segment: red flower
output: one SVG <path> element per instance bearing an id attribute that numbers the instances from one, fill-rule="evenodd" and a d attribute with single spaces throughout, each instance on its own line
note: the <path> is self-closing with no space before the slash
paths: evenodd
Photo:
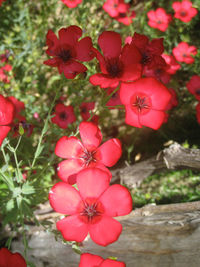
<path id="1" fill-rule="evenodd" d="M 162 56 L 164 59 L 167 65 L 166 72 L 170 74 L 175 74 L 177 70 L 178 70 L 182 67 L 180 66 L 182 65 L 178 64 L 173 55 L 162 54 Z"/>
<path id="2" fill-rule="evenodd" d="M 164 50 L 163 42 L 163 38 L 152 39 L 150 42 L 147 36 L 136 33 L 134 33 L 131 44 L 135 45 L 137 47 L 141 54 L 141 63 L 143 66 L 147 66 L 149 69 L 157 67 L 158 65 L 161 66 L 165 67 L 166 65 L 165 61 L 161 56 Z"/>
<path id="3" fill-rule="evenodd" d="M 14 115 L 14 107 L 12 103 L 7 99 L 0 95 L 0 146 L 10 130 L 11 129 L 10 124 L 12 123 Z"/>
<path id="4" fill-rule="evenodd" d="M 119 94 L 119 90 L 113 94 L 112 95 L 108 102 L 106 103 L 106 107 L 107 105 L 109 109 L 114 109 L 113 105 L 114 106 L 118 105 L 122 105 Z M 117 88 L 108 88 L 106 93 L 108 96 Z"/>
<path id="5" fill-rule="evenodd" d="M 102 169 L 108 173 L 111 179 L 111 174 L 105 166 L 111 167 L 116 163 L 121 156 L 122 151 L 121 144 L 119 140 L 115 138 L 109 140 L 100 146 L 99 146 L 102 140 L 102 135 L 98 127 L 94 124 L 90 122 L 82 122 L 79 126 L 79 130 L 82 141 L 82 143 L 78 138 L 74 136 L 69 137 L 65 136 L 59 139 L 56 145 L 55 150 L 55 154 L 60 157 L 67 159 L 58 164 L 58 175 L 62 180 L 71 184 L 76 183 L 76 176 L 79 171 L 86 168 L 91 167 L 96 167 Z"/>
<path id="6" fill-rule="evenodd" d="M 74 8 L 81 3 L 82 3 L 82 0 L 61 0 L 66 6 L 70 8 Z"/>
<path id="7" fill-rule="evenodd" d="M 168 26 L 172 19 L 172 17 L 171 15 L 166 13 L 165 9 L 161 8 L 158 8 L 154 11 L 152 10 L 147 13 L 147 15 L 149 19 L 148 24 L 150 27 L 158 29 L 163 32 L 167 30 Z"/>
<path id="8" fill-rule="evenodd" d="M 184 42 L 180 42 L 177 47 L 173 48 L 173 54 L 177 61 L 181 62 L 185 62 L 187 64 L 192 64 L 194 61 L 194 57 L 193 59 L 192 54 L 193 56 L 197 54 L 197 48 L 194 46 L 189 46 L 188 43 Z"/>
<path id="9" fill-rule="evenodd" d="M 3 267 L 25 267 L 27 266 L 25 261 L 23 257 L 18 253 L 14 253 L 10 252 L 7 248 L 1 248 L 0 251 L 0 266 Z"/>
<path id="10" fill-rule="evenodd" d="M 152 69 L 148 69 L 148 67 L 146 66 L 144 67 L 143 72 L 144 76 L 149 77 L 153 77 L 157 79 L 159 81 L 165 84 L 168 84 L 171 78 L 171 75 L 168 73 L 167 72 L 168 66 L 167 65 L 165 66 L 161 66 L 163 65 L 159 66 L 158 64 L 158 66 Z"/>
<path id="11" fill-rule="evenodd" d="M 119 261 L 108 259 L 105 260 L 101 257 L 97 255 L 95 255 L 88 253 L 82 253 L 81 256 L 80 260 L 79 267 L 112 267 L 124 267 L 126 266 L 125 263 Z"/>
<path id="12" fill-rule="evenodd" d="M 133 126 L 141 128 L 142 126 L 146 126 L 152 128 L 156 130 L 160 128 L 160 127 L 164 121 L 165 117 L 165 111 L 168 104 L 171 99 L 171 95 L 167 88 L 163 84 L 159 82 L 154 78 L 143 78 L 138 80 L 133 83 L 128 84 L 124 83 L 121 84 L 120 93 L 121 102 L 125 105 L 126 113 L 126 123 Z"/>
<path id="13" fill-rule="evenodd" d="M 196 113 L 197 121 L 200 125 L 200 102 L 199 102 L 196 107 Z"/>
<path id="14" fill-rule="evenodd" d="M 124 0 L 107 0 L 103 5 L 103 9 L 112 17 L 116 17 L 120 15 L 120 13 L 126 13 L 129 7 L 129 5 L 125 3 L 124 4 Z"/>
<path id="15" fill-rule="evenodd" d="M 197 100 L 200 101 L 200 76 L 196 75 L 193 75 L 190 80 L 186 85 L 186 86 L 190 93 L 194 95 Z"/>
<path id="16" fill-rule="evenodd" d="M 60 128 L 65 129 L 67 128 L 69 124 L 73 123 L 76 119 L 74 112 L 74 110 L 72 106 L 65 106 L 64 104 L 60 103 L 58 103 L 55 107 L 55 112 L 51 115 L 55 115 L 52 119 L 51 117 L 51 121 L 59 126 Z"/>
<path id="17" fill-rule="evenodd" d="M 183 0 L 182 2 L 173 2 L 172 6 L 175 12 L 174 17 L 182 21 L 187 23 L 187 22 L 191 21 L 192 18 L 197 15 L 198 12 L 197 9 L 192 7 L 192 2 L 191 2 L 187 0 Z"/>
<path id="18" fill-rule="evenodd" d="M 80 106 L 80 108 L 81 116 L 84 121 L 87 121 L 90 117 L 91 116 L 89 111 L 94 109 L 95 103 L 96 102 L 83 102 Z"/>
<path id="19" fill-rule="evenodd" d="M 7 62 L 8 62 L 9 57 L 10 55 L 10 51 L 9 50 L 5 50 L 5 53 L 0 55 L 0 60 L 2 63 Z"/>
<path id="20" fill-rule="evenodd" d="M 46 37 L 46 43 L 49 48 L 45 51 L 48 55 L 53 57 L 53 58 L 45 61 L 44 64 L 54 67 L 58 68 L 60 74 L 63 72 L 66 78 L 70 79 L 74 79 L 77 74 L 84 72 L 88 69 L 81 63 L 78 61 L 90 61 L 94 57 L 94 53 L 92 51 L 92 42 L 90 37 L 86 37 L 78 41 L 78 40 L 82 35 L 82 29 L 77 26 L 71 26 L 67 28 L 61 28 L 59 31 L 59 40 L 56 36 L 52 30 L 49 30 Z"/>
<path id="21" fill-rule="evenodd" d="M 132 19 L 136 17 L 136 15 L 134 11 L 129 10 L 125 13 L 120 13 L 117 17 L 113 18 L 116 19 L 118 22 L 123 23 L 123 24 L 128 26 L 129 25 L 132 23 Z"/>
<path id="22" fill-rule="evenodd" d="M 90 82 L 94 85 L 100 85 L 101 88 L 114 87 L 118 86 L 119 82 L 124 81 L 133 81 L 141 77 L 141 72 L 142 68 L 140 63 L 141 57 L 139 52 L 135 46 L 127 44 L 122 48 L 122 43 L 120 34 L 112 31 L 105 31 L 98 37 L 98 43 L 102 51 L 103 51 L 104 57 L 100 54 L 98 50 L 94 49 L 96 52 L 96 56 L 99 62 L 102 73 L 93 74 L 90 78 Z"/>
<path id="23" fill-rule="evenodd" d="M 60 182 L 54 185 L 49 194 L 49 200 L 52 207 L 56 212 L 69 215 L 63 219 L 57 222 L 56 226 L 66 240 L 71 241 L 82 242 L 86 237 L 88 233 L 89 233 L 92 240 L 99 245 L 106 246 L 116 241 L 118 238 L 122 230 L 121 224 L 111 217 L 122 216 L 130 213 L 132 209 L 132 199 L 128 190 L 124 187 L 118 184 L 109 186 L 110 176 L 102 170 L 95 168 L 91 168 L 80 171 L 77 175 L 77 190 L 72 186 L 64 182 Z"/>

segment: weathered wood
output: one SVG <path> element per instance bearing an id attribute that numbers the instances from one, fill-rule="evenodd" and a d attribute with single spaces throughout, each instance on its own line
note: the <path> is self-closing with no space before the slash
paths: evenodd
<path id="1" fill-rule="evenodd" d="M 102 247 L 97 245 L 88 238 L 82 245 L 82 251 L 100 255 L 105 258 L 111 256 L 118 257 L 118 260 L 125 261 L 127 267 L 200 267 L 200 202 L 192 202 L 190 203 L 176 204 L 155 206 L 153 205 L 148 205 L 140 209 L 135 210 L 129 215 L 118 218 L 123 226 L 123 231 L 118 241 L 106 247 Z M 78 267 L 79 255 L 73 252 L 71 247 L 55 240 L 53 235 L 33 226 L 29 242 L 30 249 L 28 253 L 30 259 L 36 262 L 36 267 Z M 12 244 L 14 250 L 22 250 L 22 242 L 14 242 Z"/>
<path id="2" fill-rule="evenodd" d="M 119 179 L 121 183 L 126 185 L 130 188 L 134 188 L 140 185 L 142 181 L 151 175 L 157 172 L 168 169 L 174 169 L 183 168 L 200 170 L 200 149 L 190 149 L 184 148 L 177 143 L 174 143 L 169 147 L 165 149 L 160 152 L 155 156 L 147 160 L 137 163 L 133 165 L 122 168 L 113 171 L 113 182 Z"/>

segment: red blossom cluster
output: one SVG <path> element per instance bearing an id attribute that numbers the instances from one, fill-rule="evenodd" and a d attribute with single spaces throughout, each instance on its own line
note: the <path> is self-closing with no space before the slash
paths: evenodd
<path id="1" fill-rule="evenodd" d="M 10 82 L 9 78 L 8 73 L 12 71 L 12 67 L 9 63 L 8 65 L 8 59 L 10 54 L 9 51 L 4 52 L 6 53 L 0 55 L 0 61 L 1 65 L 4 64 L 2 65 L 4 66 L 0 66 L 0 82 L 6 83 L 10 83 Z"/>
<path id="2" fill-rule="evenodd" d="M 148 25 L 151 27 L 159 30 L 165 32 L 167 29 L 169 25 L 169 24 L 172 20 L 172 16 L 171 14 L 167 14 L 165 10 L 162 8 L 158 8 L 154 11 L 155 10 L 150 10 L 147 14 L 148 20 L 149 18 Z M 192 7 L 192 2 L 191 2 L 188 0 L 184 0 L 181 2 L 173 2 L 172 7 L 174 10 L 175 11 L 174 18 L 176 18 L 186 23 L 190 22 L 193 17 L 197 15 L 198 12 L 196 8 Z"/>
<path id="3" fill-rule="evenodd" d="M 79 267 L 112 267 L 125 267 L 125 264 L 122 262 L 110 259 L 105 259 L 105 261 L 102 257 L 88 253 L 83 253 L 81 256 L 80 260 Z"/>
<path id="4" fill-rule="evenodd" d="M 124 2 L 124 0 L 107 0 L 103 5 L 103 9 L 113 18 L 121 23 L 122 23 L 125 25 L 129 25 L 132 23 L 132 19 L 135 18 L 136 15 L 134 11 L 130 9 L 130 4 Z"/>

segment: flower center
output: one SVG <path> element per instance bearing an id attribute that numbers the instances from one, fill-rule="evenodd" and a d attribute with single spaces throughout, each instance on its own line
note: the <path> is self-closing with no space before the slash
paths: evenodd
<path id="1" fill-rule="evenodd" d="M 60 120 L 64 121 L 68 118 L 67 117 L 66 111 L 65 113 L 64 111 L 60 113 L 59 116 Z"/>
<path id="2" fill-rule="evenodd" d="M 122 65 L 121 61 L 120 63 L 118 59 L 111 59 L 107 62 L 106 67 L 106 68 L 109 74 L 112 78 L 119 77 L 121 75 L 123 66 Z"/>
<path id="3" fill-rule="evenodd" d="M 196 91 L 196 94 L 199 95 L 200 95 L 200 89 L 199 87 Z"/>
<path id="4" fill-rule="evenodd" d="M 151 59 L 151 58 L 147 53 L 143 53 L 142 56 L 141 63 L 142 65 L 146 65 L 146 64 L 150 63 Z"/>
<path id="5" fill-rule="evenodd" d="M 80 219 L 86 223 L 91 223 L 93 224 L 97 222 L 101 219 L 101 215 L 103 214 L 104 210 L 103 205 L 95 198 L 86 198 L 81 204 L 79 208 L 79 211 Z"/>
<path id="6" fill-rule="evenodd" d="M 59 57 L 65 62 L 66 62 L 72 57 L 71 54 L 70 50 L 62 49 L 61 49 L 58 55 L 58 57 Z"/>
<path id="7" fill-rule="evenodd" d="M 182 10 L 180 13 L 181 16 L 184 17 L 187 15 L 187 12 Z"/>
<path id="8" fill-rule="evenodd" d="M 146 95 L 142 93 L 138 93 L 134 95 L 131 100 L 131 104 L 133 111 L 137 114 L 141 114 L 143 115 L 149 112 L 149 110 L 151 107 L 151 102 L 150 98 Z"/>
<path id="9" fill-rule="evenodd" d="M 84 152 L 85 153 L 81 156 L 81 160 L 82 159 L 84 160 L 84 164 L 87 168 L 91 162 L 96 162 L 96 158 L 95 157 L 96 151 L 89 151 L 85 149 Z"/>

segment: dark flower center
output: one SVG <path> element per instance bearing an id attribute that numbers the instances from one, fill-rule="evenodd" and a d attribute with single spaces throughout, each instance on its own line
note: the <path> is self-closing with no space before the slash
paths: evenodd
<path id="1" fill-rule="evenodd" d="M 112 78 L 119 77 L 121 75 L 123 66 L 122 67 L 122 63 L 117 60 L 119 59 L 111 59 L 113 60 L 109 60 L 107 63 L 107 64 L 106 68 L 109 74 Z"/>
<path id="2" fill-rule="evenodd" d="M 60 120 L 64 121 L 68 118 L 67 117 L 66 111 L 65 113 L 64 111 L 60 113 L 59 116 Z"/>
<path id="3" fill-rule="evenodd" d="M 196 94 L 199 95 L 200 95 L 200 89 L 199 87 L 196 91 Z"/>
<path id="4" fill-rule="evenodd" d="M 127 17 L 126 13 L 119 13 L 119 17 L 122 18 L 123 18 Z"/>
<path id="5" fill-rule="evenodd" d="M 83 155 L 81 156 L 81 159 L 85 160 L 84 161 L 84 165 L 86 166 L 90 166 L 88 165 L 92 162 L 96 162 L 95 156 L 96 152 L 97 151 L 91 151 L 85 150 Z"/>
<path id="6" fill-rule="evenodd" d="M 85 200 L 81 206 L 80 214 L 81 218 L 84 222 L 90 223 L 94 223 L 100 220 L 101 218 L 101 216 L 104 210 L 102 205 L 97 199 L 87 198 L 89 199 L 85 199 Z"/>
<path id="7" fill-rule="evenodd" d="M 158 19 L 157 24 L 162 24 L 162 22 L 163 21 L 159 20 Z"/>
<path id="8" fill-rule="evenodd" d="M 142 55 L 141 64 L 144 65 L 145 65 L 151 62 L 151 58 L 147 53 L 143 53 Z"/>
<path id="9" fill-rule="evenodd" d="M 70 50 L 61 49 L 58 55 L 64 62 L 66 62 L 72 57 L 70 51 Z"/>
<path id="10" fill-rule="evenodd" d="M 140 113 L 142 109 L 148 109 L 149 107 L 147 103 L 146 102 L 146 97 L 142 97 L 144 98 L 137 96 L 136 95 L 136 99 L 135 103 L 131 104 L 136 107 L 137 107 L 137 108 L 139 111 Z"/>
<path id="11" fill-rule="evenodd" d="M 87 111 L 88 111 L 86 107 L 82 107 L 81 110 L 82 113 L 87 113 Z"/>
<path id="12" fill-rule="evenodd" d="M 185 11 L 181 11 L 180 14 L 183 18 L 184 17 L 187 15 L 187 12 Z"/>

